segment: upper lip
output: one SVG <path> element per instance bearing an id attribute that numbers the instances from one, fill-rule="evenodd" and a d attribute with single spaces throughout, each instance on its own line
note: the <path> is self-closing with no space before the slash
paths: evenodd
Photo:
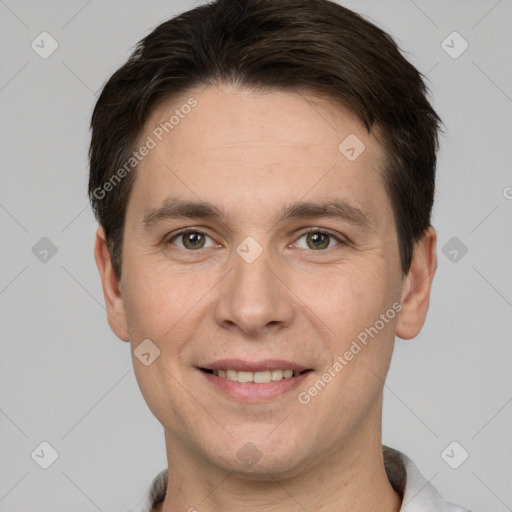
<path id="1" fill-rule="evenodd" d="M 229 369 L 241 371 L 257 372 L 261 371 L 281 369 L 284 370 L 302 371 L 310 369 L 310 368 L 304 366 L 290 361 L 274 359 L 269 359 L 257 361 L 250 361 L 238 359 L 223 359 L 201 365 L 200 368 L 215 370 L 222 370 Z"/>

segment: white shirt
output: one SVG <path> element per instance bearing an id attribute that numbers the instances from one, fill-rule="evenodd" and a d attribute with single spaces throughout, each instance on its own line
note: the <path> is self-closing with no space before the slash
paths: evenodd
<path id="1" fill-rule="evenodd" d="M 468 510 L 445 501 L 438 492 L 421 474 L 413 462 L 402 453 L 388 447 L 383 447 L 385 468 L 391 484 L 402 498 L 402 505 L 399 512 L 469 512 Z M 151 512 L 153 507 L 165 499 L 168 476 L 168 470 L 164 468 L 154 479 L 137 506 L 132 508 L 127 512 Z"/>

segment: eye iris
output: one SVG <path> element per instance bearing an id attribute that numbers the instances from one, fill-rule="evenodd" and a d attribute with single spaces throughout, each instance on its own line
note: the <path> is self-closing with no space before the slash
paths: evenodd
<path id="1" fill-rule="evenodd" d="M 307 233 L 308 246 L 315 250 L 328 248 L 329 244 L 330 238 L 329 234 L 325 233 L 317 232 Z M 202 248 L 204 245 L 204 237 L 201 233 L 195 232 L 190 232 L 182 234 L 182 239 L 185 247 L 193 249 Z"/>
<path id="2" fill-rule="evenodd" d="M 193 249 L 201 248 L 204 244 L 204 237 L 202 234 L 195 232 L 190 232 L 182 235 L 182 239 L 185 247 Z"/>
<path id="3" fill-rule="evenodd" d="M 330 239 L 328 234 L 317 232 L 307 234 L 308 246 L 310 241 L 311 241 L 313 245 L 309 247 L 315 249 L 320 249 L 327 248 L 329 244 Z"/>

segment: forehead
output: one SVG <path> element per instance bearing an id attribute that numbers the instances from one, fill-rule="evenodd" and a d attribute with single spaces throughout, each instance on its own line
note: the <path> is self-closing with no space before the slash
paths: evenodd
<path id="1" fill-rule="evenodd" d="M 313 200 L 326 195 L 349 197 L 360 206 L 384 194 L 384 185 L 381 177 L 384 158 L 383 152 L 374 135 L 369 134 L 358 118 L 344 107 L 304 92 L 286 91 L 261 92 L 224 85 L 196 88 L 179 98 L 160 105 L 153 111 L 140 138 L 141 143 L 151 138 L 155 145 L 138 165 L 133 194 L 144 202 L 154 205 L 162 202 L 169 193 L 195 199 L 199 198 L 234 206 L 257 204 L 263 208 L 271 202 L 288 202 L 305 198 Z"/>
<path id="2" fill-rule="evenodd" d="M 255 150 L 271 144 L 280 144 L 284 146 L 292 146 L 297 150 L 310 151 L 321 147 L 329 154 L 337 155 L 340 136 L 353 134 L 362 139 L 371 139 L 364 126 L 354 113 L 339 103 L 317 96 L 310 92 L 295 90 L 276 90 L 264 92 L 248 88 L 242 88 L 227 84 L 221 84 L 214 86 L 196 87 L 178 98 L 160 103 L 153 111 L 145 125 L 143 136 L 153 133 L 160 143 L 160 138 L 166 139 L 171 145 L 170 139 L 179 140 L 193 135 L 202 151 L 209 151 L 219 148 L 239 146 L 242 150 L 252 145 Z M 380 146 L 369 147 L 370 152 L 380 153 Z"/>

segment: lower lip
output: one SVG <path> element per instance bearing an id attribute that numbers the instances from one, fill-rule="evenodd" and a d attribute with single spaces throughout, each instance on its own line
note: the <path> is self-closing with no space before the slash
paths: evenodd
<path id="1" fill-rule="evenodd" d="M 227 379 L 199 370 L 202 375 L 207 378 L 209 382 L 222 392 L 238 400 L 253 403 L 263 402 L 288 392 L 298 387 L 303 380 L 313 372 L 307 371 L 296 376 L 266 383 L 253 383 L 255 382 L 243 383 Z"/>

